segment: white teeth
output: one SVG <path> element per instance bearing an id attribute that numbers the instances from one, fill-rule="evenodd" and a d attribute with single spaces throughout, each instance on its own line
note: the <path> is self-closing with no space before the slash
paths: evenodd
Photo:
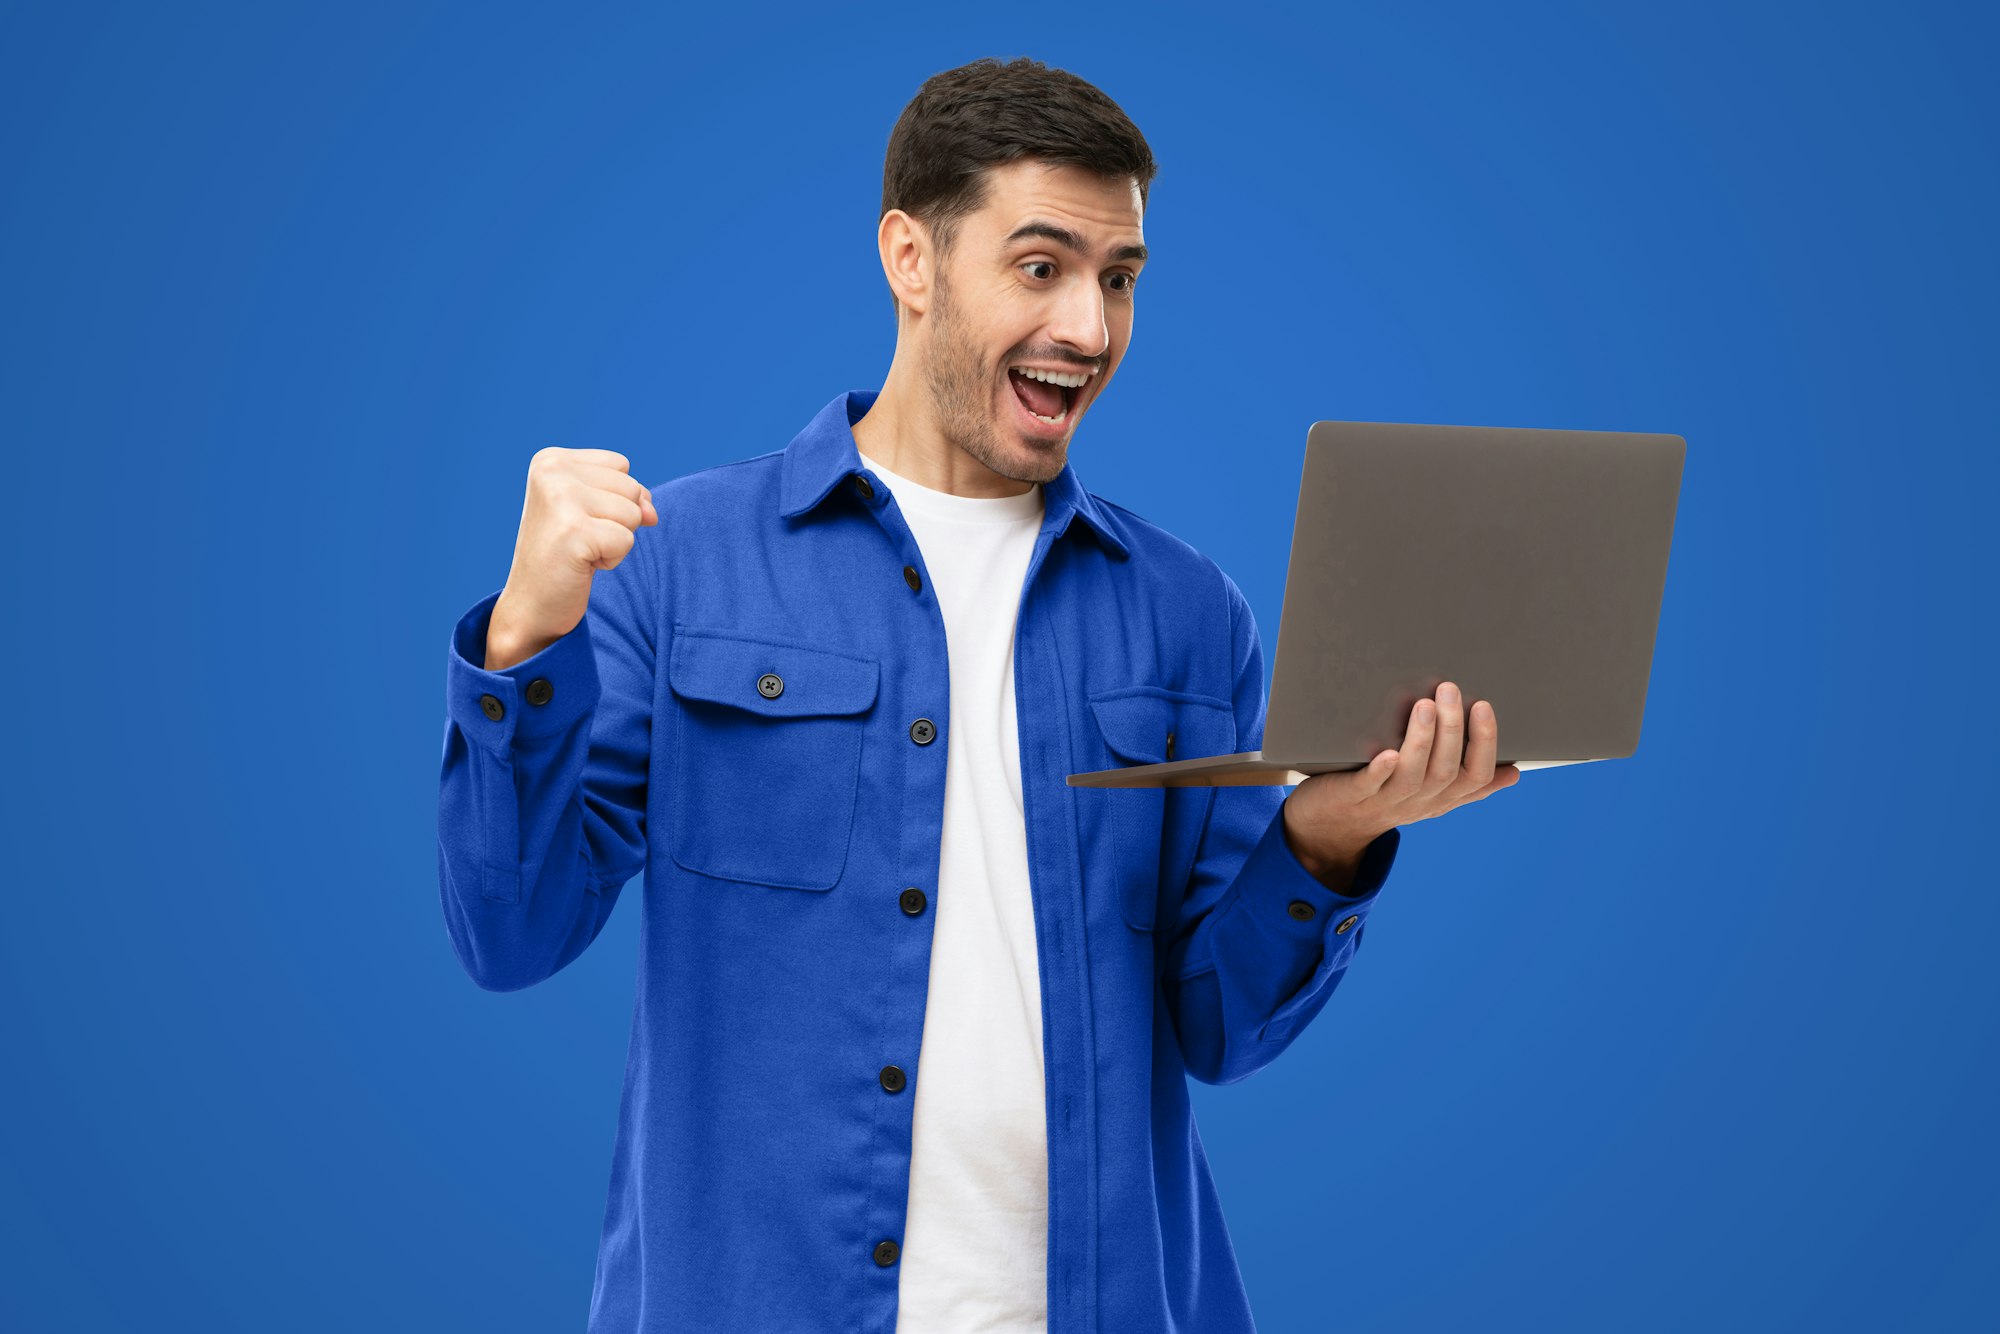
<path id="1" fill-rule="evenodd" d="M 1090 374 L 1065 374 L 1024 367 L 1010 367 L 1010 371 L 1029 378 L 1072 389 L 1080 388 L 1091 378 Z M 1024 402 L 1023 409 L 1044 423 L 1053 425 L 1060 424 L 1067 419 L 1069 407 L 1066 403 L 1062 412 L 1052 418 L 1027 409 Z"/>
<path id="2" fill-rule="evenodd" d="M 1066 374 L 1024 367 L 1013 367 L 1012 370 L 1026 377 L 1065 387 L 1074 388 L 1081 387 L 1091 378 L 1089 374 Z"/>

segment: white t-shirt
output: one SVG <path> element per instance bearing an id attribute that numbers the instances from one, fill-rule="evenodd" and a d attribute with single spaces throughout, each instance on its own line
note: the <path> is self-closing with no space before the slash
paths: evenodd
<path id="1" fill-rule="evenodd" d="M 948 636 L 949 718 L 941 857 L 926 1014 L 915 1078 L 908 1212 L 901 1245 L 897 1334 L 1043 1334 L 1047 1327 L 1047 1156 L 1042 1016 L 1035 925 L 1029 882 L 1014 683 L 1014 635 L 1023 582 L 1045 511 L 1041 484 L 1015 497 L 963 497 L 918 485 L 864 454 L 863 461 L 887 485 L 918 543 Z"/>

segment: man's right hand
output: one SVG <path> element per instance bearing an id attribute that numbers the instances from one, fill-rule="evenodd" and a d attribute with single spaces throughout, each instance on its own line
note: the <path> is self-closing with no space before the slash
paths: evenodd
<path id="1" fill-rule="evenodd" d="M 525 660 L 574 629 L 586 614 L 593 573 L 614 568 L 632 548 L 637 527 L 659 523 L 648 489 L 629 475 L 629 459 L 615 451 L 590 448 L 570 449 L 552 446 L 539 450 L 530 461 L 523 513 L 508 579 L 493 608 L 487 632 L 485 670 L 496 671 Z"/>

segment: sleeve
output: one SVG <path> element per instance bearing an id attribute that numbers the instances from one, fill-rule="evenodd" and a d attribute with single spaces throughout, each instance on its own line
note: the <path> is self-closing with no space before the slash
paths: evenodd
<path id="1" fill-rule="evenodd" d="M 1285 785 L 1217 785 L 1175 924 L 1161 951 L 1161 985 L 1189 1073 L 1206 1084 L 1240 1082 L 1275 1059 L 1327 1002 L 1357 952 L 1368 914 L 1385 881 L 1400 845 L 1401 829 L 1392 828 L 1367 846 L 1348 894 L 1335 893 L 1309 872 L 1294 855 L 1283 829 L 1282 806 L 1291 789 Z M 1266 707 L 1262 647 L 1253 614 L 1236 584 L 1223 574 L 1230 612 L 1234 673 L 1233 704 L 1240 752 L 1261 749 Z"/>
<path id="2" fill-rule="evenodd" d="M 498 589 L 463 614 L 452 633 L 446 671 L 447 712 L 438 809 L 439 884 L 448 937 L 461 964 L 477 985 L 496 992 L 523 989 L 563 969 L 597 937 L 624 884 L 644 868 L 656 628 L 647 534 L 658 530 L 642 527 L 633 548 L 615 568 L 595 572 L 586 616 L 572 630 L 531 657 L 500 671 L 485 670 L 486 634 Z"/>

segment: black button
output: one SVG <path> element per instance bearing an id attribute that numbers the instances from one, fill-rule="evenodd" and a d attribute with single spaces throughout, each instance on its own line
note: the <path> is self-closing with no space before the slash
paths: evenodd
<path id="1" fill-rule="evenodd" d="M 545 678 L 536 678 L 527 685 L 525 695 L 530 704 L 538 706 L 546 705 L 553 696 L 553 685 Z"/>
<path id="2" fill-rule="evenodd" d="M 927 897 L 921 889 L 914 887 L 908 887 L 899 895 L 899 902 L 903 913 L 912 916 L 921 915 L 927 906 Z"/>
<path id="3" fill-rule="evenodd" d="M 483 694 L 480 698 L 480 704 L 487 717 L 496 722 L 504 718 L 505 710 L 504 706 L 498 698 L 491 694 Z"/>
<path id="4" fill-rule="evenodd" d="M 902 570 L 907 584 L 914 591 L 921 591 L 922 585 L 921 577 L 915 567 L 907 565 Z"/>
<path id="5" fill-rule="evenodd" d="M 906 1081 L 904 1072 L 897 1065 L 891 1064 L 883 1067 L 880 1073 L 879 1078 L 881 1085 L 887 1092 L 894 1093 L 900 1091 L 905 1087 Z"/>
<path id="6" fill-rule="evenodd" d="M 873 487 L 865 476 L 856 473 L 853 478 L 854 490 L 865 499 L 872 499 L 874 494 Z"/>
<path id="7" fill-rule="evenodd" d="M 1301 900 L 1294 900 L 1289 905 L 1288 909 L 1290 916 L 1299 921 L 1307 921 L 1312 919 L 1317 911 L 1311 903 Z"/>
<path id="8" fill-rule="evenodd" d="M 1165 759 L 1172 760 L 1174 756 L 1175 734 L 1171 729 L 1167 735 L 1165 745 Z"/>
<path id="9" fill-rule="evenodd" d="M 928 718 L 919 718 L 909 727 L 910 735 L 917 744 L 927 745 L 934 739 L 936 732 L 935 725 Z"/>
<path id="10" fill-rule="evenodd" d="M 1343 934 L 1358 921 L 1358 915 L 1350 915 L 1335 926 L 1336 934 Z"/>
<path id="11" fill-rule="evenodd" d="M 767 698 L 775 698 L 783 692 L 784 686 L 782 678 L 774 673 L 766 673 L 759 677 L 757 687 L 761 695 Z"/>
<path id="12" fill-rule="evenodd" d="M 895 1262 L 899 1253 L 898 1244 L 893 1240 L 882 1240 L 874 1249 L 873 1253 L 875 1261 L 879 1266 L 887 1267 Z"/>

